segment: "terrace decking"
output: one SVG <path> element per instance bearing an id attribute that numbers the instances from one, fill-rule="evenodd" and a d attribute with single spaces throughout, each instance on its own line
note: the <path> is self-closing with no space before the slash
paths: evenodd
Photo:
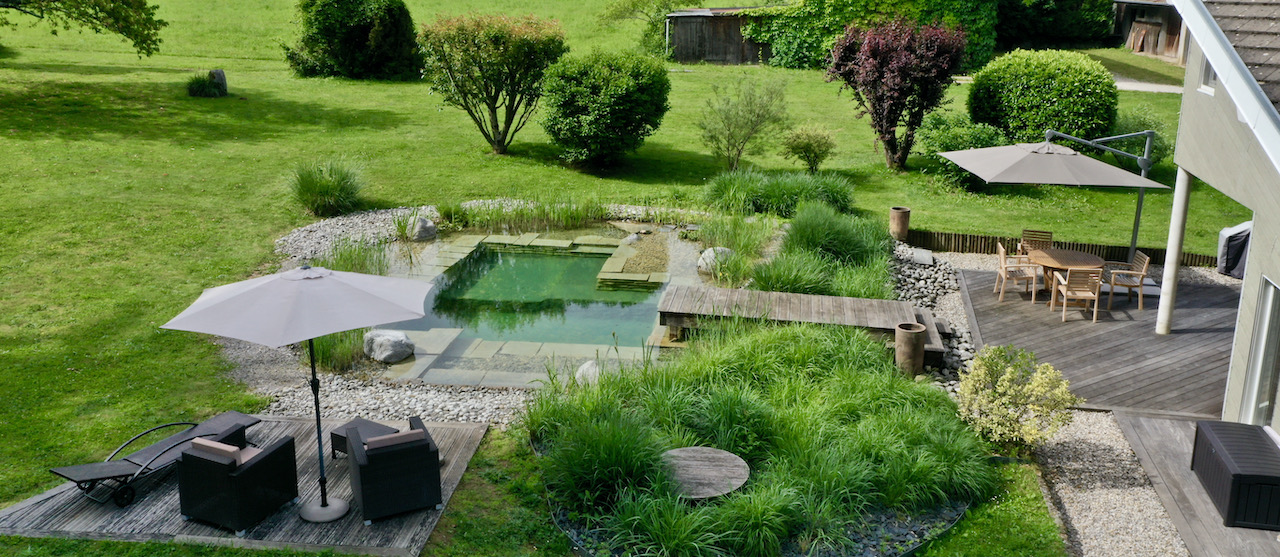
<path id="1" fill-rule="evenodd" d="M 1190 467 L 1195 429 L 1195 420 L 1122 411 L 1113 414 L 1139 460 L 1192 557 L 1235 557 L 1280 555 L 1280 545 L 1275 532 L 1245 528 L 1226 527 L 1214 504 Z"/>
<path id="2" fill-rule="evenodd" d="M 339 552 L 405 556 L 419 556 L 443 511 L 425 510 L 402 514 L 365 526 L 357 506 L 336 522 L 317 524 L 302 521 L 298 514 L 298 504 L 287 504 L 260 524 L 248 530 L 244 538 L 237 538 L 230 532 L 197 521 L 185 522 L 180 518 L 177 474 L 169 473 L 143 484 L 136 503 L 124 508 L 93 502 L 82 496 L 69 481 L 0 512 L 0 535 L 39 537 L 66 537 L 134 541 L 167 541 L 201 543 L 256 548 L 293 548 L 312 551 L 331 549 Z M 295 438 L 300 501 L 304 502 L 319 498 L 317 452 L 314 421 L 309 419 L 261 416 L 263 421 L 248 430 L 249 441 L 261 445 L 289 434 Z M 427 423 L 427 429 L 439 445 L 444 464 L 441 471 L 443 500 L 447 504 L 487 428 L 485 424 Z M 345 459 L 330 460 L 326 449 L 326 469 L 330 496 L 350 500 L 349 468 Z M 347 420 L 326 420 L 322 423 L 328 440 L 330 430 Z"/>
<path id="3" fill-rule="evenodd" d="M 1171 335 L 1155 335 L 1156 298 L 1147 301 L 1147 310 L 1138 311 L 1136 298 L 1130 303 L 1118 294 L 1112 311 L 1100 310 L 1097 324 L 1092 322 L 1079 310 L 1068 310 L 1066 323 L 1062 323 L 1060 311 L 1049 312 L 1044 295 L 1032 306 L 1029 295 L 1018 291 L 1006 292 L 1006 302 L 1000 303 L 992 292 L 996 276 L 994 272 L 965 270 L 961 274 L 962 289 L 971 312 L 975 345 L 1013 345 L 1034 352 L 1039 360 L 1054 365 L 1070 382 L 1071 390 L 1086 399 L 1086 407 L 1109 409 L 1139 409 L 1186 414 L 1215 419 L 1221 414 L 1240 290 L 1225 286 L 1180 285 Z"/>
<path id="4" fill-rule="evenodd" d="M 926 353 L 940 355 L 944 350 L 940 334 L 931 312 L 916 308 L 908 302 L 735 289 L 685 285 L 670 285 L 659 303 L 660 324 L 672 328 L 697 328 L 699 318 L 725 318 L 734 317 L 785 322 L 797 322 L 853 326 L 869 329 L 875 332 L 892 334 L 899 323 L 921 323 L 926 325 L 927 337 L 925 348 Z"/>

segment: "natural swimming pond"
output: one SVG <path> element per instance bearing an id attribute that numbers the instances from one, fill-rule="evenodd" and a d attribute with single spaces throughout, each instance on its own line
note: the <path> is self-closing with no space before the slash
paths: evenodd
<path id="1" fill-rule="evenodd" d="M 496 249 L 480 248 L 451 266 L 435 279 L 436 287 L 426 306 L 427 316 L 421 319 L 393 324 L 391 328 L 410 330 L 427 330 L 435 328 L 462 328 L 461 337 L 491 340 L 613 345 L 640 347 L 657 324 L 657 304 L 662 290 L 616 290 L 599 288 L 597 277 L 610 256 L 602 254 L 513 253 Z"/>

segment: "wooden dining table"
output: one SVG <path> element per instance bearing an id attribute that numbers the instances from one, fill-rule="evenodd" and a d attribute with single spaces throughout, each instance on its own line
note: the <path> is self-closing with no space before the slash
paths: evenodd
<path id="1" fill-rule="evenodd" d="M 1046 248 L 1048 249 L 1031 250 L 1026 254 L 1031 262 L 1042 267 L 1046 286 L 1049 290 L 1050 304 L 1056 296 L 1056 279 L 1051 279 L 1053 271 L 1077 269 L 1101 269 L 1106 261 L 1101 257 L 1081 251 L 1059 248 Z"/>

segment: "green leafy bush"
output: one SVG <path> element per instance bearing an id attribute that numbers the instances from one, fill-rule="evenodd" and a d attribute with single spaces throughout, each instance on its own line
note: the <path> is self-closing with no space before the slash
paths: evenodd
<path id="1" fill-rule="evenodd" d="M 295 198 L 314 215 L 325 217 L 341 215 L 351 212 L 359 208 L 362 202 L 360 193 L 364 186 L 363 181 L 357 168 L 343 160 L 332 160 L 326 162 L 318 161 L 301 164 L 295 169 L 289 184 Z"/>
<path id="2" fill-rule="evenodd" d="M 228 93 L 225 87 L 214 80 L 207 74 L 200 74 L 191 77 L 186 84 L 188 95 L 193 97 L 214 98 L 219 98 L 227 95 Z"/>
<path id="3" fill-rule="evenodd" d="M 639 417 L 615 406 L 600 415 L 591 416 L 580 422 L 565 424 L 551 442 L 551 447 L 544 461 L 545 481 L 562 496 L 562 502 L 580 510 L 612 507 L 628 488 L 648 488 L 659 478 L 661 464 L 660 455 L 663 447 L 650 429 Z"/>
<path id="4" fill-rule="evenodd" d="M 519 18 L 500 15 L 474 15 L 441 18 L 422 27 L 418 40 L 424 55 L 422 75 L 433 91 L 442 95 L 444 103 L 464 110 L 496 154 L 505 154 L 517 133 L 522 129 L 536 108 L 542 93 L 542 80 L 546 70 L 568 51 L 563 32 L 556 22 L 529 16 Z"/>
<path id="5" fill-rule="evenodd" d="M 703 143 L 708 146 L 716 157 L 724 160 L 729 171 L 736 170 L 743 156 L 763 152 L 763 144 L 788 126 L 785 98 L 785 84 L 781 81 L 758 82 L 744 78 L 740 79 L 730 88 L 722 88 L 717 84 L 712 84 L 712 95 L 707 101 L 697 125 L 700 129 Z"/>
<path id="6" fill-rule="evenodd" d="M 1001 50 L 1011 50 L 1017 48 L 1062 48 L 1066 45 L 1096 44 L 1107 39 L 1111 32 L 1114 21 L 1114 4 L 1109 0 L 999 0 L 996 28 L 997 47 Z"/>
<path id="7" fill-rule="evenodd" d="M 303 77 L 331 76 L 355 79 L 408 80 L 419 79 L 423 58 L 417 46 L 413 20 L 403 0 L 300 0 L 298 7 L 302 35 L 295 47 L 285 47 L 286 60 L 297 75 Z"/>
<path id="8" fill-rule="evenodd" d="M 671 85 L 665 66 L 656 59 L 633 53 L 596 52 L 586 57 L 562 59 L 547 70 L 543 83 L 544 116 L 542 124 L 552 142 L 562 149 L 561 158 L 570 163 L 605 164 L 640 147 L 646 137 L 656 131 L 669 107 L 667 100 Z"/>
<path id="9" fill-rule="evenodd" d="M 1000 129 L 988 124 L 973 123 L 966 114 L 935 111 L 926 116 L 916 135 L 918 151 L 941 165 L 941 173 L 951 180 L 970 188 L 975 188 L 985 182 L 937 153 L 943 152 L 1008 145 L 1009 141 Z"/>
<path id="10" fill-rule="evenodd" d="M 890 238 L 886 228 L 882 223 L 870 219 L 853 217 L 841 214 L 829 206 L 818 202 L 805 202 L 799 206 L 783 245 L 785 251 L 800 249 L 818 252 L 843 263 L 862 264 L 889 250 Z"/>
<path id="11" fill-rule="evenodd" d="M 849 25 L 861 26 L 872 25 L 901 16 L 921 24 L 941 22 L 951 27 L 962 29 L 968 37 L 966 55 L 970 68 L 980 67 L 992 58 L 996 40 L 997 0 L 982 0 L 975 2 L 960 0 L 909 0 L 894 2 L 886 0 L 871 1 L 849 0 L 798 0 L 786 5 L 745 10 L 744 37 L 771 45 L 772 56 L 768 64 L 790 68 L 823 68 L 830 62 L 830 47 Z"/>
<path id="12" fill-rule="evenodd" d="M 1101 137 L 1111 132 L 1116 121 L 1118 94 L 1113 77 L 1102 64 L 1081 53 L 1062 51 L 1038 51 L 1016 50 L 995 60 L 974 75 L 968 98 L 970 116 L 974 122 L 989 124 L 1001 129 L 1012 139 L 1024 142 L 1043 141 L 1045 129 L 1050 129 L 1085 139 Z"/>
<path id="13" fill-rule="evenodd" d="M 798 160 L 805 164 L 807 171 L 811 174 L 817 173 L 820 165 L 833 153 L 836 145 L 833 133 L 829 129 L 816 125 L 809 124 L 795 128 L 783 136 L 781 155 L 785 158 Z"/>
<path id="14" fill-rule="evenodd" d="M 1174 150 L 1164 120 L 1157 116 L 1151 106 L 1146 104 L 1138 104 L 1119 110 L 1112 135 L 1121 135 L 1150 130 L 1156 132 L 1152 145 L 1152 150 L 1149 157 L 1153 165 L 1167 158 Z M 1111 147 L 1137 155 L 1142 155 L 1145 148 L 1145 137 L 1115 141 L 1106 144 Z M 1136 173 L 1139 169 L 1135 160 L 1117 155 L 1116 162 Z"/>
<path id="15" fill-rule="evenodd" d="M 707 201 L 713 206 L 726 211 L 742 214 L 769 212 L 782 217 L 791 217 L 800 201 L 822 201 L 842 212 L 853 211 L 852 184 L 848 179 L 836 174 L 765 173 L 755 170 L 738 170 L 718 175 L 707 184 L 705 191 Z"/>
<path id="16" fill-rule="evenodd" d="M 1068 383 L 1057 370 L 1048 364 L 1039 364 L 1033 353 L 1010 346 L 997 346 L 983 348 L 972 361 L 968 369 L 961 372 L 957 394 L 960 416 L 985 438 L 995 444 L 1013 448 L 1034 446 L 1048 440 L 1062 426 L 1071 422 L 1069 407 L 1081 404 L 1083 400 L 1070 392 Z"/>

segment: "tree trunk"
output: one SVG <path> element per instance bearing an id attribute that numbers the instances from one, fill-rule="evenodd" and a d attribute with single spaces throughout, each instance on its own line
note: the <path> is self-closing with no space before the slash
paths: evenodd
<path id="1" fill-rule="evenodd" d="M 897 139 L 894 135 L 889 135 L 882 140 L 887 167 L 894 170 L 902 170 L 904 160 L 899 160 L 898 145 Z"/>

